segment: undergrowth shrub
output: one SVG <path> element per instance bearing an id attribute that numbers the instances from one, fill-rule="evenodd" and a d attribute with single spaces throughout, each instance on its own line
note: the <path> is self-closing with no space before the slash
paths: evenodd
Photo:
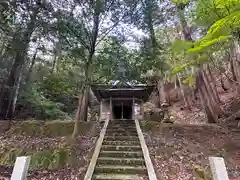
<path id="1" fill-rule="evenodd" d="M 62 110 L 65 108 L 64 104 L 58 102 L 54 102 L 47 98 L 41 93 L 37 90 L 33 88 L 30 88 L 30 90 L 23 91 L 20 96 L 18 101 L 18 105 L 16 115 L 24 119 L 31 117 L 37 119 L 43 119 L 41 120 L 49 119 L 47 120 L 56 119 L 64 119 L 69 118 L 67 113 Z"/>

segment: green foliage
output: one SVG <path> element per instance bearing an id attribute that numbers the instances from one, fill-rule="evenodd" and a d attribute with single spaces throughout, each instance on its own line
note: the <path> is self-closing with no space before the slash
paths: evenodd
<path id="1" fill-rule="evenodd" d="M 209 47 L 215 45 L 217 43 L 221 43 L 226 41 L 230 38 L 227 36 L 222 36 L 218 37 L 214 39 L 210 39 L 210 40 L 206 38 L 204 40 L 204 38 L 200 40 L 195 42 L 195 47 L 191 48 L 188 49 L 189 52 L 197 52 L 207 50 L 209 50 Z"/>
<path id="2" fill-rule="evenodd" d="M 183 4 L 187 4 L 191 1 L 189 0 L 172 0 L 173 3 L 177 5 Z"/>
<path id="3" fill-rule="evenodd" d="M 211 26 L 208 30 L 207 34 L 205 36 L 195 43 L 195 47 L 188 50 L 192 52 L 196 51 L 200 51 L 213 45 L 220 42 L 225 42 L 230 39 L 232 34 L 233 35 L 235 31 L 238 31 L 240 27 L 240 1 L 238 0 L 210 0 L 210 7 L 205 4 L 204 2 L 200 1 L 197 8 L 198 13 L 198 17 L 203 21 L 209 19 L 209 15 L 210 14 L 210 18 L 213 14 L 212 22 L 206 23 L 211 25 Z M 209 14 L 206 14 L 208 12 L 200 12 L 200 11 L 205 9 L 209 10 Z M 217 14 L 218 16 L 214 15 Z"/>
<path id="4" fill-rule="evenodd" d="M 183 83 L 188 85 L 192 87 L 194 87 L 194 86 L 196 82 L 196 78 L 194 74 L 192 74 L 190 75 L 183 80 Z"/>
<path id="5" fill-rule="evenodd" d="M 26 107 L 28 109 L 29 113 L 32 113 L 32 117 L 36 118 L 37 119 L 62 119 L 67 118 L 67 113 L 66 113 L 61 110 L 64 106 L 63 104 L 54 102 L 45 97 L 44 95 L 39 92 L 35 89 L 33 88 L 21 94 L 21 96 L 19 99 L 21 106 L 23 106 L 23 111 Z M 21 113 L 23 112 L 18 112 Z"/>
<path id="6" fill-rule="evenodd" d="M 174 67 L 171 72 L 173 73 L 171 74 L 175 74 L 185 71 L 188 66 L 189 68 L 189 63 L 185 64 L 177 66 Z"/>
<path id="7" fill-rule="evenodd" d="M 137 80 L 141 82 L 156 83 L 160 77 L 175 78 L 175 74 L 184 74 L 183 83 L 193 86 L 195 82 L 193 72 L 188 70 L 193 66 L 197 66 L 209 62 L 209 56 L 222 60 L 224 55 L 221 51 L 229 48 L 229 44 L 239 36 L 240 22 L 240 0 L 200 0 L 196 1 L 182 0 L 165 1 L 161 4 L 156 0 L 148 0 L 136 1 L 128 0 L 124 1 L 120 0 L 114 1 L 110 0 L 82 1 L 44 1 L 40 3 L 17 0 L 16 1 L 0 3 L 0 35 L 0 80 L 2 84 L 12 78 L 7 76 L 11 70 L 13 62 L 18 59 L 17 55 L 22 54 L 21 45 L 25 41 L 27 52 L 16 65 L 20 65 L 15 69 L 17 74 L 22 74 L 18 101 L 16 107 L 16 116 L 25 119 L 30 117 L 37 119 L 65 119 L 74 116 L 78 101 L 78 97 L 87 80 L 93 84 L 102 83 L 107 83 L 111 80 L 122 79 L 126 81 Z M 184 30 L 192 35 L 192 39 L 203 37 L 195 42 L 181 40 Z M 34 21 L 34 27 L 31 31 L 30 21 L 36 9 L 37 16 Z M 31 135 L 42 134 L 44 128 L 36 128 Z M 13 74 L 13 85 L 17 87 L 17 80 L 18 76 Z M 51 134 L 53 127 L 48 127 L 45 132 Z M 20 67 L 24 67 L 23 72 L 17 73 Z M 34 51 L 38 52 L 34 60 Z M 85 73 L 91 76 L 86 78 Z M 58 127 L 60 133 L 62 127 Z M 178 14 L 178 20 L 175 19 Z"/>
<path id="8" fill-rule="evenodd" d="M 175 40 L 174 42 L 173 40 L 172 47 L 172 51 L 177 53 L 180 52 L 184 51 L 191 47 L 193 44 L 192 42 L 180 40 Z"/>
<path id="9" fill-rule="evenodd" d="M 50 76 L 43 81 L 42 86 L 41 88 L 44 93 L 49 95 L 60 96 L 70 96 L 77 95 L 78 90 L 76 86 L 77 85 L 73 83 L 72 79 L 70 79 L 71 74 L 67 74 L 63 72 L 62 73 L 54 74 Z"/>
<path id="10" fill-rule="evenodd" d="M 118 80 L 122 78 L 126 81 L 136 80 L 140 80 L 140 74 L 142 69 L 141 65 L 143 65 L 138 62 L 138 54 L 135 52 L 128 51 L 128 49 L 127 48 L 123 46 L 123 40 L 119 37 L 112 36 L 107 39 L 102 44 L 102 48 L 97 57 L 97 61 L 93 63 L 92 70 L 93 68 L 94 75 L 99 76 L 92 79 L 98 79 L 100 80 L 98 77 L 103 77 L 101 80 L 106 82 L 103 83 L 107 83 L 111 80 Z"/>
<path id="11" fill-rule="evenodd" d="M 216 0 L 216 7 L 222 9 L 228 9 L 228 10 L 230 13 L 233 9 L 236 10 L 235 8 L 239 8 L 240 2 L 240 0 Z"/>
<path id="12" fill-rule="evenodd" d="M 207 36 L 209 37 L 213 37 L 218 36 L 216 37 L 223 35 L 228 35 L 233 31 L 239 28 L 240 28 L 240 12 L 238 11 L 234 12 L 233 12 L 229 15 L 219 20 L 214 24 L 212 25 L 208 31 Z"/>

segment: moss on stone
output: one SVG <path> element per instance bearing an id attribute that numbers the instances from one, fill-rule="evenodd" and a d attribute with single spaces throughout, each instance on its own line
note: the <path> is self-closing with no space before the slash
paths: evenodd
<path id="1" fill-rule="evenodd" d="M 30 169 L 34 170 L 35 169 L 57 169 L 65 167 L 67 165 L 72 165 L 76 164 L 76 161 L 72 161 L 76 159 L 76 155 L 72 149 L 68 148 L 65 149 L 63 148 L 60 149 L 50 150 L 46 150 L 34 152 L 27 152 L 23 149 L 19 150 L 15 149 L 11 149 L 7 152 L 1 152 L 0 156 L 0 164 L 2 165 L 13 166 L 17 157 L 27 155 L 31 156 Z"/>
<path id="2" fill-rule="evenodd" d="M 31 159 L 30 168 L 35 169 L 57 169 L 62 168 L 68 165 L 70 165 L 71 166 L 76 164 L 76 155 L 73 149 L 71 148 L 59 148 L 61 149 L 56 149 L 52 151 L 40 151 L 33 154 Z"/>
<path id="3" fill-rule="evenodd" d="M 33 121 L 27 121 L 15 122 L 10 129 L 5 135 L 12 136 L 27 136 L 44 138 L 45 137 L 52 137 L 50 138 L 58 137 L 62 137 L 66 136 L 65 141 L 60 144 L 54 149 L 46 147 L 42 147 L 42 150 L 37 150 L 26 145 L 20 149 L 20 148 L 14 146 L 8 147 L 4 147 L 0 148 L 0 165 L 13 166 L 17 157 L 20 156 L 31 156 L 30 169 L 34 170 L 37 169 L 57 169 L 62 168 L 68 166 L 75 166 L 81 163 L 77 157 L 78 142 L 77 139 L 73 140 L 70 136 L 72 134 L 74 126 L 74 121 L 60 121 L 60 120 L 44 122 L 45 121 Z M 92 133 L 93 137 L 98 131 L 97 130 L 96 122 L 79 122 L 79 132 L 83 135 L 88 133 Z"/>
<path id="4" fill-rule="evenodd" d="M 203 166 L 197 165 L 193 165 L 194 175 L 195 173 L 195 178 L 198 180 L 212 180 L 212 178 L 210 172 L 209 173 L 208 169 L 201 167 Z"/>
<path id="5" fill-rule="evenodd" d="M 61 120 L 49 121 L 41 121 L 31 120 L 33 121 L 28 121 L 16 122 L 12 125 L 11 129 L 6 133 L 9 135 L 19 135 L 35 137 L 49 137 L 68 136 L 73 132 L 74 125 L 74 121 L 67 120 L 65 121 Z M 79 122 L 79 131 L 81 134 L 85 134 L 90 131 L 95 124 L 92 122 Z"/>
<path id="6" fill-rule="evenodd" d="M 24 156 L 26 153 L 23 148 L 21 149 L 17 149 L 13 148 L 11 149 L 5 149 L 0 152 L 0 164 L 4 165 L 8 165 L 10 166 L 14 165 L 15 161 L 18 156 Z"/>

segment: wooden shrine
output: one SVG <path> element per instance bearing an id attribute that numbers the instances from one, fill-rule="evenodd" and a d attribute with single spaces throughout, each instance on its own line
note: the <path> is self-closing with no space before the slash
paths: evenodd
<path id="1" fill-rule="evenodd" d="M 133 85 L 129 83 L 125 83 L 117 82 L 116 84 L 112 85 L 92 85 L 91 89 L 96 97 L 100 103 L 100 120 L 103 121 L 107 119 L 111 119 L 109 120 L 116 119 L 122 120 L 133 119 L 139 119 L 139 120 L 143 118 L 143 103 L 147 101 L 149 97 L 149 96 L 153 90 L 154 86 L 150 86 L 141 84 L 137 84 Z"/>

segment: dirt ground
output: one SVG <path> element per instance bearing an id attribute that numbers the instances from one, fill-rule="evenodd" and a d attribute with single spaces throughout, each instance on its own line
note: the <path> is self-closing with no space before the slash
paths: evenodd
<path id="1" fill-rule="evenodd" d="M 158 179 L 161 180 L 202 180 L 206 179 L 207 180 L 211 179 L 208 157 L 211 156 L 219 156 L 224 158 L 229 175 L 230 180 L 240 180 L 240 129 L 223 127 L 212 125 L 188 125 L 172 124 L 174 125 L 150 123 L 144 124 L 143 122 L 143 130 L 146 142 L 157 173 Z"/>

